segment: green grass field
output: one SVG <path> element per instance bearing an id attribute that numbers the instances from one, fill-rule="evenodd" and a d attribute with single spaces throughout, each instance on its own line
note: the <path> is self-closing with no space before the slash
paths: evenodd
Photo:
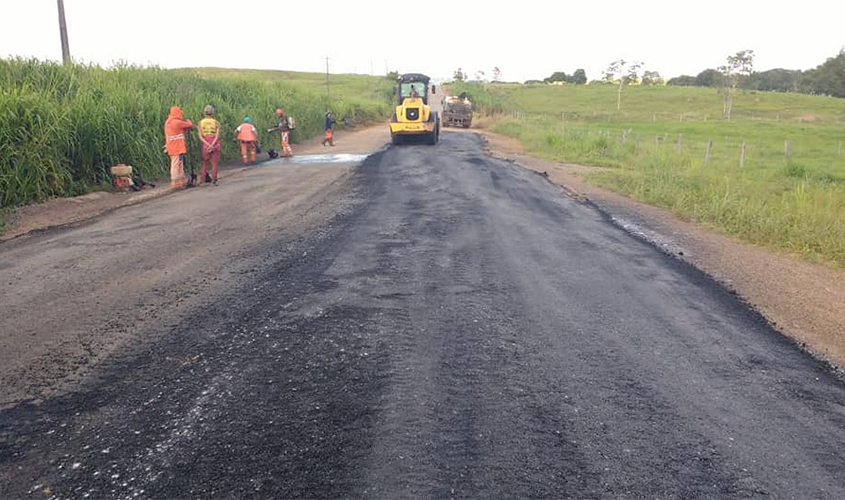
<path id="1" fill-rule="evenodd" d="M 166 175 L 169 159 L 162 153 L 164 121 L 171 105 L 180 105 L 188 118 L 198 122 L 205 103 L 214 105 L 226 140 L 245 116 L 250 116 L 259 129 L 265 150 L 275 146 L 278 138 L 264 132 L 275 120 L 274 110 L 278 105 L 297 120 L 297 129 L 292 139 L 297 142 L 322 133 L 324 114 L 328 105 L 325 90 L 325 75 L 268 71 L 208 69 L 165 70 L 156 68 L 120 67 L 110 69 L 78 65 L 67 67 L 59 64 L 17 59 L 0 60 L 0 209 L 58 196 L 71 196 L 108 186 L 108 167 L 117 163 L 131 164 L 146 178 L 155 179 Z M 332 75 L 331 108 L 337 117 L 349 117 L 352 123 L 361 124 L 389 116 L 393 82 L 381 77 L 350 75 Z M 223 140 L 223 160 L 237 158 L 237 147 L 232 141 Z"/>
<path id="2" fill-rule="evenodd" d="M 693 220 L 750 242 L 797 254 L 809 260 L 845 267 L 845 100 L 793 94 L 742 92 L 735 97 L 731 122 L 722 118 L 722 97 L 716 90 L 684 87 L 625 87 L 620 111 L 616 112 L 616 86 L 476 85 L 449 88 L 453 92 L 466 90 L 485 111 L 503 117 L 491 130 L 519 139 L 527 150 L 546 159 L 606 167 L 586 176 L 590 181 L 648 203 L 668 208 L 683 218 Z M 705 160 L 710 140 L 714 143 L 707 164 Z M 745 163 L 741 166 L 742 144 L 745 143 Z M 790 142 L 791 154 L 787 159 L 786 140 Z"/>

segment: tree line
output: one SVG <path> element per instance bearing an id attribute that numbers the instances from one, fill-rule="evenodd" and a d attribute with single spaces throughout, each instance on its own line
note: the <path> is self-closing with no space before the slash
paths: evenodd
<path id="1" fill-rule="evenodd" d="M 740 76 L 736 84 L 739 89 L 766 91 L 793 92 L 820 95 L 827 95 L 840 98 L 845 98 L 845 48 L 834 57 L 828 58 L 825 62 L 810 70 L 789 70 L 780 68 L 759 72 L 754 71 Z M 725 74 L 717 69 L 711 69 L 704 70 L 695 76 L 684 75 L 668 80 L 667 85 L 725 88 Z"/>
<path id="2" fill-rule="evenodd" d="M 644 70 L 644 64 L 627 62 L 620 60 L 610 64 L 601 79 L 590 81 L 589 84 L 620 84 L 637 83 L 643 85 L 662 85 L 706 87 L 720 89 L 792 92 L 845 98 L 845 47 L 836 56 L 828 58 L 825 62 L 810 70 L 791 70 L 780 68 L 763 71 L 753 71 L 754 52 L 749 50 L 741 51 L 734 55 L 729 56 L 727 64 L 717 68 L 705 69 L 695 76 L 685 75 L 672 78 L 666 81 L 655 71 Z M 527 80 L 525 84 L 546 84 L 563 83 L 581 85 L 588 84 L 588 77 L 583 69 L 579 69 L 570 75 L 562 71 L 557 71 L 542 80 Z"/>

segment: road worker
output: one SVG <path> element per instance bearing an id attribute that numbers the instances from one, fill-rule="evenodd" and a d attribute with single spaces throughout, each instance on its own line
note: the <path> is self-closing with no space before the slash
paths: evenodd
<path id="1" fill-rule="evenodd" d="M 218 165 L 221 152 L 220 133 L 221 124 L 214 117 L 215 113 L 214 108 L 210 105 L 206 105 L 204 109 L 204 117 L 198 124 L 200 140 L 202 144 L 202 163 L 199 182 L 211 182 L 217 186 L 218 174 Z M 211 165 L 211 175 L 209 176 L 207 172 L 207 166 L 210 161 Z"/>
<path id="2" fill-rule="evenodd" d="M 250 117 L 245 117 L 243 123 L 235 129 L 235 138 L 240 144 L 242 158 L 244 166 L 250 161 L 255 164 L 256 160 L 256 149 L 259 140 L 257 130 L 251 122 Z"/>
<path id="3" fill-rule="evenodd" d="M 293 120 L 287 116 L 281 108 L 277 108 L 276 113 L 278 122 L 277 125 L 269 129 L 268 132 L 280 131 L 281 140 L 282 156 L 287 157 L 292 156 L 292 149 L 290 145 L 290 132 L 294 129 Z"/>
<path id="4" fill-rule="evenodd" d="M 177 106 L 170 107 L 170 113 L 164 124 L 165 146 L 165 150 L 170 157 L 171 161 L 171 188 L 178 189 L 185 189 L 188 185 L 188 179 L 185 174 L 184 167 L 186 161 L 187 149 L 185 132 L 193 129 L 193 122 L 184 118 L 181 108 Z"/>

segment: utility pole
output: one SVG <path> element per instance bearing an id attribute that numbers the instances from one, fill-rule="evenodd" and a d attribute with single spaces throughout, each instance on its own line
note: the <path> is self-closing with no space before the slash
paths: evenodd
<path id="1" fill-rule="evenodd" d="M 58 6 L 59 23 L 62 51 L 63 63 L 67 65 L 72 63 L 70 54 L 67 31 L 63 0 L 57 0 Z"/>
<path id="2" fill-rule="evenodd" d="M 330 93 L 330 88 L 329 65 L 329 58 L 327 55 L 326 60 L 326 81 L 327 103 L 327 110 L 328 112 L 331 108 Z"/>

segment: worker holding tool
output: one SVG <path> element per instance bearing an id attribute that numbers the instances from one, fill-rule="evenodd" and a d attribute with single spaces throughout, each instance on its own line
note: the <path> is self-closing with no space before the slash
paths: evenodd
<path id="1" fill-rule="evenodd" d="M 288 157 L 292 156 L 292 149 L 290 145 L 290 133 L 294 128 L 294 123 L 292 118 L 285 115 L 284 111 L 280 108 L 276 108 L 276 113 L 278 121 L 277 125 L 269 129 L 268 132 L 280 131 L 281 139 L 282 156 Z"/>
<path id="2" fill-rule="evenodd" d="M 193 125 L 192 121 L 184 118 L 181 108 L 177 106 L 170 107 L 170 112 L 168 117 L 164 124 L 165 148 L 166 153 L 170 156 L 171 162 L 171 188 L 178 189 L 185 189 L 188 185 L 188 180 L 185 174 L 184 167 L 186 159 L 187 151 L 185 136 L 185 132 L 193 129 Z"/>
<path id="3" fill-rule="evenodd" d="M 240 143 L 241 153 L 244 165 L 248 165 L 248 151 L 249 153 L 249 161 L 255 164 L 256 158 L 256 149 L 259 141 L 257 129 L 252 125 L 250 117 L 245 117 L 243 123 L 235 129 L 235 139 Z"/>
<path id="4" fill-rule="evenodd" d="M 330 146 L 334 146 L 333 141 L 333 126 L 336 122 L 332 114 L 329 110 L 325 115 L 325 137 L 323 143 L 324 146 L 328 145 Z"/>
<path id="5" fill-rule="evenodd" d="M 215 113 L 214 108 L 210 105 L 206 105 L 204 109 L 204 117 L 199 123 L 199 137 L 202 144 L 202 164 L 200 172 L 200 182 L 211 182 L 217 186 L 218 174 L 218 165 L 221 152 L 220 135 L 221 124 L 214 117 Z M 211 175 L 209 176 L 207 172 L 207 166 L 210 161 L 211 165 Z"/>

